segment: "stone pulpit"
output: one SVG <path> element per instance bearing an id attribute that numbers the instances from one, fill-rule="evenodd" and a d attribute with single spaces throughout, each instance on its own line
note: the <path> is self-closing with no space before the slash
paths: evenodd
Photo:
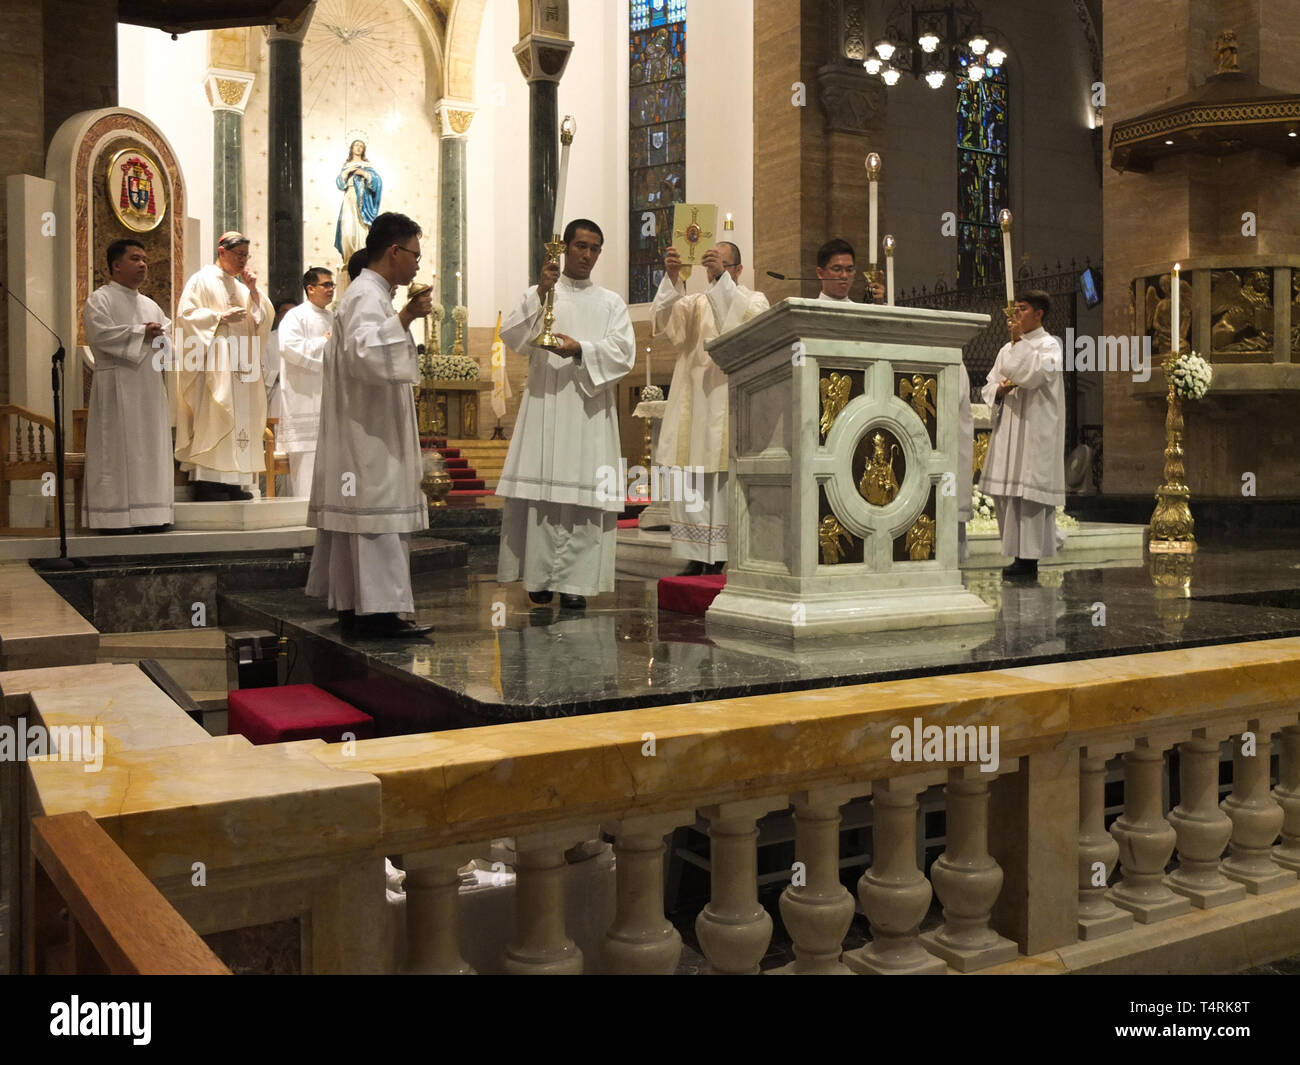
<path id="1" fill-rule="evenodd" d="M 991 621 L 994 611 L 963 586 L 958 566 L 957 510 L 959 481 L 973 474 L 957 467 L 961 347 L 990 321 L 986 315 L 790 298 L 711 342 L 707 350 L 728 376 L 730 420 L 730 535 L 726 585 L 707 613 L 708 630 L 755 629 L 795 638 Z"/>

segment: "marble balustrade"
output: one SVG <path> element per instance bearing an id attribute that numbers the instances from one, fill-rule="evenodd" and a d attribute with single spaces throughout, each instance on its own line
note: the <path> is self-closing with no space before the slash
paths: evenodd
<path id="1" fill-rule="evenodd" d="M 877 973 L 1148 971 L 1175 958 L 1223 971 L 1266 960 L 1246 949 L 1296 953 L 1300 885 L 1300 639 L 1281 639 L 360 741 L 246 749 L 227 740 L 112 756 L 92 787 L 59 762 L 29 766 L 40 810 L 88 808 L 184 913 L 203 928 L 215 924 L 178 874 L 177 837 L 210 839 L 209 853 L 240 887 L 331 881 L 330 899 L 310 901 L 313 969 L 388 968 L 359 930 L 376 919 L 368 889 L 382 881 L 382 855 L 400 855 L 407 871 L 405 968 L 417 972 L 467 973 L 458 869 L 503 836 L 516 840 L 514 927 L 488 970 L 521 973 L 672 973 L 681 955 L 681 936 L 664 915 L 665 836 L 702 818 L 711 836 L 711 896 L 694 929 L 713 972 L 756 973 L 772 939 L 772 919 L 758 899 L 758 820 L 793 806 L 796 862 L 779 907 L 795 951 L 786 973 Z M 565 886 L 573 849 L 601 832 L 613 839 L 613 919 L 593 943 L 566 921 Z M 894 760 L 895 729 L 922 726 L 998 727 L 998 761 L 987 773 L 972 759 Z M 869 795 L 873 816 L 872 863 L 851 895 L 839 878 L 839 808 Z M 926 873 L 916 847 L 918 798 L 942 785 L 947 809 L 946 849 Z M 1106 768 L 1122 767 L 1124 809 L 1107 831 L 1103 817 Z M 841 947 L 856 907 L 868 920 L 871 941 L 846 954 Z M 1218 802 L 1219 748 L 1232 743 L 1235 781 L 1228 798 Z M 1171 751 L 1178 751 L 1179 805 L 1162 809 Z M 238 853 L 243 824 L 269 812 L 274 824 L 248 834 L 253 856 Z M 221 784 L 217 800 L 188 788 L 179 767 L 189 762 L 191 779 Z M 68 707 L 68 692 L 46 698 L 30 693 L 30 707 Z M 939 923 L 921 931 L 933 898 L 943 908 Z M 1270 753 L 1281 753 L 1276 787 L 1270 790 Z M 1197 909 L 1223 915 L 1213 926 L 1193 918 Z M 217 764 L 243 767 L 239 778 L 218 773 Z"/>

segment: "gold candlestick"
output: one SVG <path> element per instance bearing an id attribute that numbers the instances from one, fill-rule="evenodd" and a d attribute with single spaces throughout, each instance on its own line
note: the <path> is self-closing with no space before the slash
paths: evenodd
<path id="1" fill-rule="evenodd" d="M 554 286 L 547 292 L 544 314 L 543 331 L 529 342 L 535 347 L 553 347 L 558 345 L 562 342 L 551 332 L 555 319 L 554 310 Z M 559 233 L 553 235 L 552 240 L 545 245 L 548 255 L 547 263 L 559 264 L 559 257 L 565 246 Z"/>
<path id="2" fill-rule="evenodd" d="M 460 357 L 465 356 L 464 335 L 464 328 L 467 317 L 467 309 L 462 306 L 453 307 L 452 316 L 457 331 L 453 343 L 452 355 Z"/>
<path id="3" fill-rule="evenodd" d="M 1168 382 L 1164 482 L 1155 492 L 1157 503 L 1150 522 L 1149 550 L 1154 553 L 1192 553 L 1196 551 L 1193 519 L 1190 509 L 1190 491 L 1185 482 L 1184 449 L 1184 421 L 1181 398 L 1175 390 L 1172 373 L 1177 354 L 1170 352 L 1164 358 L 1162 364 Z"/>

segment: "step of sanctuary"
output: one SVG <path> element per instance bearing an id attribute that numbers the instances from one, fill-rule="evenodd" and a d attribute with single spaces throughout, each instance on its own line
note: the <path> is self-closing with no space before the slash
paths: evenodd
<path id="1" fill-rule="evenodd" d="M 94 663 L 99 641 L 99 631 L 25 562 L 0 563 L 0 671 Z"/>
<path id="2" fill-rule="evenodd" d="M 102 633 L 97 659 L 100 663 L 137 664 L 143 659 L 151 659 L 159 663 L 171 678 L 192 698 L 206 710 L 224 709 L 226 705 L 227 681 L 225 631 L 218 627 L 209 627 L 121 633 Z"/>
<path id="3" fill-rule="evenodd" d="M 180 553 L 168 555 L 136 555 L 126 554 L 97 558 L 76 569 L 52 569 L 44 559 L 33 562 L 39 577 L 99 632 L 128 633 L 218 626 L 218 595 L 227 591 L 305 588 L 311 557 L 310 547 L 212 553 Z M 410 539 L 410 567 L 413 575 L 453 570 L 466 565 L 466 544 L 425 532 Z M 119 542 L 132 538 L 114 537 Z"/>

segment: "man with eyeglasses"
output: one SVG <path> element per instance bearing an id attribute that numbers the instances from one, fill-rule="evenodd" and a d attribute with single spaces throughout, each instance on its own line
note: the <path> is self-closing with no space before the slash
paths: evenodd
<path id="1" fill-rule="evenodd" d="M 596 222 L 578 218 L 566 225 L 563 275 L 557 263 L 543 264 L 538 285 L 529 289 L 499 328 L 503 343 L 529 361 L 528 377 L 497 493 L 504 497 L 498 572 L 500 583 L 522 581 L 533 604 L 548 604 L 558 591 L 562 610 L 584 609 L 587 596 L 614 590 L 615 523 L 624 506 L 624 491 L 608 492 L 609 472 L 619 470 L 621 456 L 615 386 L 631 369 L 635 360 L 635 337 L 626 305 L 619 296 L 589 280 L 603 246 L 603 234 Z M 544 347 L 532 344 L 542 331 L 546 297 L 554 289 L 554 344 Z"/>
<path id="2" fill-rule="evenodd" d="M 820 247 L 817 254 L 817 275 L 821 282 L 821 291 L 817 298 L 822 301 L 851 302 L 848 294 L 855 278 L 855 253 L 851 244 L 840 238 L 833 238 Z M 868 298 L 867 302 L 884 303 L 886 296 L 884 284 L 874 278 L 867 291 Z"/>
<path id="3" fill-rule="evenodd" d="M 408 216 L 386 211 L 375 218 L 366 240 L 367 264 L 340 299 L 324 350 L 318 449 L 311 489 L 307 523 L 318 530 L 305 594 L 327 599 L 329 608 L 337 611 L 344 635 L 401 639 L 424 635 L 433 629 L 398 617 L 415 611 L 409 564 L 408 534 L 428 528 L 428 504 L 421 490 L 422 462 L 412 386 L 420 380 L 416 347 L 409 331 L 411 323 L 431 313 L 431 289 L 408 300 L 399 312 L 392 301 L 397 288 L 414 280 L 420 259 L 421 228 Z"/>
<path id="4" fill-rule="evenodd" d="M 177 320 L 184 338 L 184 354 L 177 353 L 177 386 L 175 396 L 175 456 L 194 484 L 196 501 L 248 500 L 265 465 L 263 440 L 267 416 L 266 392 L 260 357 L 269 337 L 273 316 L 270 300 L 259 291 L 257 274 L 250 268 L 250 241 L 239 232 L 224 232 L 217 242 L 217 262 L 204 267 L 188 280 L 177 304 Z"/>
<path id="5" fill-rule="evenodd" d="M 665 272 L 653 304 L 653 329 L 678 353 L 656 452 L 657 465 L 684 472 L 665 479 L 674 488 L 669 504 L 672 554 L 688 562 L 683 577 L 721 572 L 728 556 L 728 397 L 726 376 L 705 349 L 705 344 L 769 307 L 767 297 L 738 284 L 743 269 L 740 250 L 733 242 L 722 242 L 704 252 L 702 260 L 709 286 L 706 292 L 688 295 L 680 273 L 682 265 L 679 251 L 669 246 L 664 259 Z M 689 475 L 700 477 L 698 497 L 688 502 L 683 491 Z"/>
<path id="6" fill-rule="evenodd" d="M 331 334 L 335 316 L 327 309 L 334 296 L 335 288 L 332 272 L 314 266 L 303 275 L 305 299 L 285 315 L 278 329 L 281 370 L 281 411 L 276 440 L 288 457 L 290 469 L 290 493 L 294 496 L 310 496 L 318 437 L 324 350 Z"/>

